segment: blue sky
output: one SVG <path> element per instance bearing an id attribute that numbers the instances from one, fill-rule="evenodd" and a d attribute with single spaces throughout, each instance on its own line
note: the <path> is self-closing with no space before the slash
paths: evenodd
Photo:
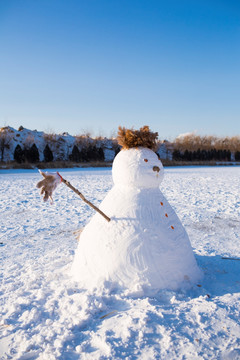
<path id="1" fill-rule="evenodd" d="M 0 0 L 0 126 L 9 125 L 17 128 L 21 125 L 31 129 L 60 132 L 67 131 L 73 135 L 89 130 L 94 135 L 110 135 L 117 130 L 119 125 L 138 128 L 148 124 L 152 130 L 159 132 L 159 138 L 172 139 L 180 133 L 195 131 L 200 134 L 212 134 L 220 136 L 231 136 L 240 133 L 240 2 L 235 0 L 164 0 L 33 0 Z"/>

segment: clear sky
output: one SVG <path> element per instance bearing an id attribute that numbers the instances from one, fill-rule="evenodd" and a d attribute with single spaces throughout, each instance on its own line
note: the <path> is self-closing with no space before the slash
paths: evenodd
<path id="1" fill-rule="evenodd" d="M 119 125 L 138 128 L 148 124 L 152 130 L 159 132 L 159 138 L 172 139 L 180 133 L 195 131 L 200 134 L 212 134 L 220 136 L 231 136 L 240 133 L 240 2 L 235 0 L 64 0 L 0 0 L 0 126 L 8 125 L 17 128 L 21 125 L 27 128 L 41 130 L 52 130 L 58 133 L 66 131 L 73 135 L 89 130 L 94 135 L 102 134 L 108 136 L 117 131 Z"/>

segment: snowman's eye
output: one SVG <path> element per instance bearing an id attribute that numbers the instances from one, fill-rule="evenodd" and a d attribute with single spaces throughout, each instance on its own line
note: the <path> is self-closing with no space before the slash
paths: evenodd
<path id="1" fill-rule="evenodd" d="M 145 162 L 148 162 L 148 159 L 144 159 Z"/>

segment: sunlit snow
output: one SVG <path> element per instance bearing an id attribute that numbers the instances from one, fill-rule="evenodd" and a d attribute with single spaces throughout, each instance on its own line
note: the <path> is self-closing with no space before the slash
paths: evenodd
<path id="1" fill-rule="evenodd" d="M 240 359 L 240 252 L 240 198 L 239 194 L 240 182 L 240 167 L 179 167 L 165 169 L 165 178 L 160 187 L 164 195 L 175 210 L 187 231 L 199 266 L 204 274 L 203 280 L 189 290 L 173 291 L 162 290 L 156 296 L 133 298 L 116 293 L 82 290 L 69 274 L 77 244 L 77 235 L 94 214 L 94 210 L 88 207 L 77 195 L 62 184 L 55 192 L 53 205 L 42 202 L 36 184 L 41 179 L 37 170 L 1 170 L 0 175 L 1 186 L 0 191 L 1 236 L 0 241 L 1 263 L 1 282 L 0 359 L 145 359 Z M 59 169 L 61 173 L 92 202 L 98 206 L 112 187 L 111 169 L 91 169 L 63 170 Z"/>

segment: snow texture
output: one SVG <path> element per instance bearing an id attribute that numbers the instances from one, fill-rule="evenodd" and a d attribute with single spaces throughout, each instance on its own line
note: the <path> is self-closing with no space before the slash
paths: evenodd
<path id="1" fill-rule="evenodd" d="M 165 175 L 160 189 L 176 212 L 187 231 L 199 266 L 204 273 L 203 280 L 189 289 L 171 290 L 161 290 L 153 296 L 132 297 L 108 291 L 92 291 L 81 289 L 69 274 L 77 245 L 76 232 L 85 226 L 93 216 L 94 210 L 87 205 L 63 184 L 59 186 L 54 194 L 54 202 L 52 206 L 43 202 L 35 185 L 41 179 L 37 170 L 0 170 L 0 205 L 1 227 L 0 250 L 1 255 L 0 322 L 0 359 L 39 359 L 43 360 L 64 359 L 129 359 L 133 360 L 166 359 L 220 359 L 227 360 L 240 358 L 240 260 L 225 260 L 221 258 L 240 258 L 240 223 L 239 219 L 240 205 L 239 193 L 240 183 L 240 167 L 180 167 L 165 169 Z M 113 186 L 110 169 L 59 170 L 61 174 L 85 195 L 87 199 L 99 206 Z"/>
<path id="2" fill-rule="evenodd" d="M 81 233 L 72 269 L 72 273 L 81 288 L 92 289 L 105 288 L 123 290 L 126 294 L 134 296 L 147 295 L 153 295 L 161 289 L 167 289 L 176 290 L 181 287 L 185 287 L 201 279 L 201 273 L 197 266 L 187 234 L 176 214 L 159 189 L 159 185 L 163 178 L 163 167 L 161 162 L 152 150 L 145 148 L 122 150 L 113 161 L 113 176 L 114 186 L 101 204 L 100 209 L 112 219 L 109 223 L 97 213 Z"/>

